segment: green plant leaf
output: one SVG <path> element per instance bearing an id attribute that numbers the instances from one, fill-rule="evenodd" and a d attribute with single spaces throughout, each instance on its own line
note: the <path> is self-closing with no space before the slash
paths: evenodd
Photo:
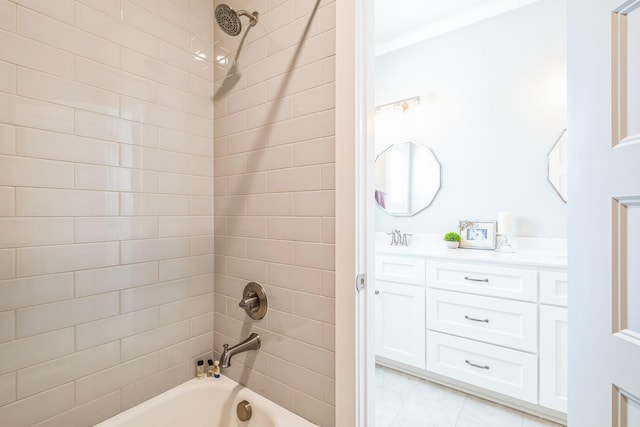
<path id="1" fill-rule="evenodd" d="M 446 233 L 443 239 L 445 241 L 449 241 L 460 242 L 461 238 L 459 234 L 455 232 L 449 232 L 447 233 Z"/>

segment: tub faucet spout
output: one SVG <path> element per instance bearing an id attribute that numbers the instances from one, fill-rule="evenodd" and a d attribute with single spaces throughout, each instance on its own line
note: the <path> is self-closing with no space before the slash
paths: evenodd
<path id="1" fill-rule="evenodd" d="M 248 338 L 241 342 L 230 348 L 227 343 L 223 345 L 223 352 L 221 356 L 220 364 L 221 368 L 228 368 L 231 364 L 231 359 L 233 355 L 251 350 L 257 350 L 261 348 L 261 339 L 259 335 L 253 332 Z"/>

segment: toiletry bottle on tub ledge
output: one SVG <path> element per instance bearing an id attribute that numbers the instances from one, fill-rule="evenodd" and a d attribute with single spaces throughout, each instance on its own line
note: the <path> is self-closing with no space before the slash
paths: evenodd
<path id="1" fill-rule="evenodd" d="M 217 360 L 214 362 L 213 373 L 214 378 L 220 378 L 220 372 L 219 361 Z"/>

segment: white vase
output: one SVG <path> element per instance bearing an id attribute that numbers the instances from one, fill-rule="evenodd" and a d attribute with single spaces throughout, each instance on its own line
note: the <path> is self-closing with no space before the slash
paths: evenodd
<path id="1" fill-rule="evenodd" d="M 448 248 L 451 249 L 457 249 L 459 245 L 459 242 L 455 241 L 447 241 L 446 243 Z"/>

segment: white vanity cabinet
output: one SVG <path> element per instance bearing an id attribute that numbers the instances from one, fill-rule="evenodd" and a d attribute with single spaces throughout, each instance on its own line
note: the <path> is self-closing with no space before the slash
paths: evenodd
<path id="1" fill-rule="evenodd" d="M 376 355 L 420 369 L 425 369 L 425 258 L 386 255 L 377 257 L 376 266 L 375 299 L 376 334 Z"/>
<path id="2" fill-rule="evenodd" d="M 453 251 L 450 256 L 426 251 L 419 255 L 380 253 L 376 254 L 376 347 L 380 362 L 477 394 L 560 421 L 566 412 L 567 364 L 567 270 L 558 257 L 529 258 L 525 255 L 481 254 L 477 251 Z"/>
<path id="3" fill-rule="evenodd" d="M 539 405 L 563 412 L 567 412 L 567 330 L 568 326 L 567 317 L 567 273 L 563 271 L 558 272 L 540 271 L 540 338 L 539 361 L 540 376 L 539 389 Z"/>

